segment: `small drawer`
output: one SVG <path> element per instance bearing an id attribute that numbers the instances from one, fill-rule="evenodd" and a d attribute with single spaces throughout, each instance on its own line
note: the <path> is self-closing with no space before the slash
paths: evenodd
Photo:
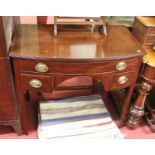
<path id="1" fill-rule="evenodd" d="M 49 62 L 47 61 L 30 60 L 24 59 L 26 60 L 21 61 L 20 64 L 20 68 L 22 72 L 32 72 L 43 73 L 47 73 L 51 72 L 51 68 L 49 67 L 51 67 Z"/>
<path id="2" fill-rule="evenodd" d="M 135 72 L 133 71 L 131 72 L 127 72 L 118 74 L 114 74 L 112 77 L 112 80 L 110 86 L 110 90 L 114 89 L 123 88 L 130 86 L 135 78 Z"/>
<path id="3" fill-rule="evenodd" d="M 49 83 L 51 83 L 50 76 L 45 76 L 35 75 L 21 74 L 21 84 L 23 88 L 23 89 L 33 91 L 37 91 L 50 92 L 51 88 L 51 84 Z"/>
<path id="4" fill-rule="evenodd" d="M 144 45 L 153 45 L 155 42 L 155 36 L 147 36 L 145 40 Z"/>

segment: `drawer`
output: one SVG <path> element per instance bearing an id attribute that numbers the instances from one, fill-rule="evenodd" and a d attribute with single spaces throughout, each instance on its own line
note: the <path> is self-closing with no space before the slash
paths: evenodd
<path id="1" fill-rule="evenodd" d="M 51 66 L 49 61 L 42 61 L 34 60 L 30 59 L 32 60 L 26 59 L 22 59 L 24 60 L 20 61 L 20 70 L 23 72 L 29 72 L 44 73 L 50 73 L 51 71 L 52 66 Z"/>
<path id="2" fill-rule="evenodd" d="M 155 36 L 146 36 L 146 38 L 144 44 L 145 45 L 153 45 L 155 42 Z"/>
<path id="3" fill-rule="evenodd" d="M 51 83 L 50 76 L 33 75 L 23 74 L 21 74 L 21 84 L 23 88 L 23 89 L 33 91 L 37 91 L 50 92 L 51 90 Z"/>
<path id="4" fill-rule="evenodd" d="M 101 62 L 61 62 L 54 62 L 44 61 L 28 60 L 24 60 L 20 62 L 20 68 L 22 72 L 28 72 L 45 73 L 61 73 L 72 74 L 76 74 L 99 73 L 109 72 L 113 71 L 116 72 L 125 71 L 129 71 L 135 69 L 139 66 L 139 58 L 133 58 L 131 59 L 120 60 Z M 38 68 L 43 69 L 43 71 L 39 71 L 37 68 L 38 65 Z"/>
<path id="5" fill-rule="evenodd" d="M 118 74 L 114 74 L 112 77 L 112 79 L 110 83 L 110 90 L 119 89 L 124 88 L 130 86 L 131 86 L 132 83 L 135 78 L 135 72 L 133 71 L 131 72 L 122 73 Z"/>
<path id="6" fill-rule="evenodd" d="M 113 72 L 128 71 L 134 69 L 138 67 L 139 61 L 138 62 L 137 58 L 132 58 L 134 59 L 129 59 L 121 61 L 122 60 L 113 61 L 99 62 L 75 63 L 60 63 L 54 67 L 54 72 L 57 73 L 75 74 L 87 74 L 96 73 Z"/>
<path id="7" fill-rule="evenodd" d="M 155 27 L 149 27 L 147 32 L 148 36 L 149 34 L 154 35 L 155 35 Z"/>

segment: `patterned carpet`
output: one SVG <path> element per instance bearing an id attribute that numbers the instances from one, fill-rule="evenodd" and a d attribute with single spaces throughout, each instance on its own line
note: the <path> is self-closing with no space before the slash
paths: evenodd
<path id="1" fill-rule="evenodd" d="M 44 101 L 39 103 L 40 111 L 40 121 L 38 129 L 38 137 L 41 139 L 47 138 L 50 139 L 75 138 L 100 138 L 98 139 L 107 138 L 123 138 L 124 136 L 120 131 L 115 123 L 112 119 L 111 116 L 101 98 L 100 95 L 88 95 L 90 96 L 85 96 L 75 97 L 67 99 L 59 100 Z"/>

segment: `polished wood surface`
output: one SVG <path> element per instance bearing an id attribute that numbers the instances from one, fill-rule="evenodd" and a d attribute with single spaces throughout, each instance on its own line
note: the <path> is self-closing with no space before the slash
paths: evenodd
<path id="1" fill-rule="evenodd" d="M 13 17 L 9 16 L 8 16 L 5 18 L 1 16 L 0 17 L 0 125 L 10 125 L 14 129 L 16 133 L 20 135 L 22 131 L 21 128 L 21 124 L 17 106 L 17 102 L 14 88 L 11 69 L 10 60 L 8 56 L 8 52 L 7 51 L 9 43 L 9 38 L 6 36 L 9 36 L 13 30 L 13 28 L 11 32 L 10 29 L 9 24 L 11 24 L 10 21 L 13 21 Z M 4 25 L 6 26 L 4 29 Z"/>
<path id="2" fill-rule="evenodd" d="M 142 22 L 145 26 L 147 26 L 152 27 L 150 26 L 154 27 L 155 25 L 155 17 L 153 16 L 138 16 L 137 19 Z"/>
<path id="3" fill-rule="evenodd" d="M 135 20 L 134 25 L 132 29 L 132 31 L 133 33 L 140 42 L 145 48 L 150 46 L 154 45 L 155 41 L 154 43 L 155 39 L 155 17 L 145 16 L 147 17 L 136 17 Z"/>
<path id="4" fill-rule="evenodd" d="M 6 59 L 0 59 L 0 94 L 0 125 L 8 125 L 12 126 L 15 131 L 17 134 L 21 134 L 21 126 L 18 112 L 17 107 L 17 101 L 15 95 L 14 87 L 13 86 L 13 82 L 11 78 L 12 75 L 11 74 L 9 58 L 4 58 Z"/>
<path id="5" fill-rule="evenodd" d="M 4 31 L 3 26 L 3 19 L 1 15 L 0 17 L 0 58 L 3 58 L 7 56 L 6 50 L 7 48 L 6 47 L 6 43 Z"/>
<path id="6" fill-rule="evenodd" d="M 84 59 L 86 62 L 86 59 L 91 61 L 96 60 L 107 60 L 121 58 L 119 57 L 126 58 L 131 58 L 135 56 L 140 56 L 144 54 L 144 52 L 140 45 L 126 27 L 117 26 L 112 26 L 108 28 L 108 35 L 109 36 L 105 37 L 97 31 L 93 35 L 86 31 L 87 32 L 72 31 L 62 32 L 60 31 L 58 36 L 56 39 L 53 35 L 52 27 L 51 25 L 47 26 L 39 26 L 33 25 L 25 26 L 24 25 L 19 27 L 15 34 L 13 42 L 10 53 L 10 57 L 35 58 L 46 59 L 61 60 L 61 61 L 66 59 L 67 61 L 72 60 L 80 60 Z"/>
<path id="7" fill-rule="evenodd" d="M 142 116 L 145 114 L 144 107 L 146 103 L 146 99 L 149 93 L 151 92 L 152 88 L 155 84 L 155 51 L 153 51 L 153 47 L 155 43 L 155 17 L 145 16 L 147 17 L 136 17 L 134 25 L 132 31 L 135 36 L 140 42 L 143 46 L 145 48 L 146 54 L 143 58 L 143 64 L 141 68 L 140 75 L 141 79 L 138 90 L 139 94 L 137 96 L 133 105 L 132 107 L 131 105 L 130 111 L 129 118 L 127 122 L 128 127 L 133 128 L 139 126 Z"/>
<path id="8" fill-rule="evenodd" d="M 92 78 L 93 84 L 92 88 L 94 88 L 100 84 L 104 86 L 104 91 L 108 92 L 114 90 L 118 90 L 124 88 L 128 88 L 123 101 L 123 105 L 120 116 L 120 126 L 124 125 L 128 111 L 129 104 L 142 60 L 142 57 L 145 53 L 138 42 L 126 27 L 114 26 L 108 28 L 109 32 L 107 38 L 98 32 L 92 35 L 87 31 L 71 31 L 71 30 L 60 32 L 57 38 L 54 38 L 52 28 L 51 26 L 20 25 L 14 35 L 13 42 L 10 52 L 10 56 L 12 59 L 15 75 L 16 85 L 19 102 L 19 105 L 21 113 L 23 133 L 27 133 L 29 128 L 28 116 L 30 112 L 28 106 L 29 105 L 35 105 L 32 110 L 37 111 L 36 102 L 31 102 L 32 98 L 28 95 L 32 93 L 37 95 L 37 102 L 41 99 L 40 96 L 45 93 L 52 93 L 59 90 L 69 90 L 69 86 L 62 85 L 65 81 L 75 77 L 79 77 L 83 76 Z M 78 86 L 77 90 L 83 89 L 85 86 Z M 36 114 L 34 119 L 36 120 Z M 26 103 L 30 102 L 30 104 Z"/>
<path id="9" fill-rule="evenodd" d="M 85 74 L 83 73 L 91 74 L 95 72 L 95 73 L 106 72 L 120 72 L 116 67 L 120 62 L 124 62 L 126 65 L 126 66 L 123 70 L 123 72 L 134 70 L 136 70 L 139 65 L 139 58 L 132 58 L 128 59 L 124 59 L 123 61 L 119 60 L 113 60 L 112 64 L 111 61 L 101 61 L 93 60 L 97 62 L 90 61 L 89 64 L 89 66 L 85 60 L 77 60 L 73 62 L 64 62 L 62 61 L 58 63 L 54 61 L 41 60 L 27 59 L 22 59 L 22 62 L 20 62 L 20 68 L 22 72 L 29 73 L 41 73 L 37 70 L 36 69 L 36 65 L 40 63 L 45 64 L 48 68 L 48 70 L 47 71 L 42 73 L 42 74 L 45 73 L 63 73 L 67 74 L 71 73 L 71 72 L 75 74 L 77 73 L 81 74 L 79 73 Z M 77 65 L 81 62 L 83 62 L 79 65 L 83 67 L 77 69 Z M 64 70 L 61 68 L 65 68 L 65 70 Z"/>
<path id="10" fill-rule="evenodd" d="M 18 116 L 16 113 L 16 107 L 15 103 L 16 101 L 14 97 L 14 91 L 12 87 L 12 84 L 10 78 L 10 72 L 9 59 L 6 58 L 6 59 L 1 60 L 0 63 L 0 78 L 1 76 L 0 85 L 0 90 L 1 88 L 0 95 L 0 121 L 4 121 L 12 119 L 15 120 L 19 117 Z M 3 109 L 7 109 L 4 113 L 4 110 Z"/>
<path id="11" fill-rule="evenodd" d="M 141 73 L 141 75 L 142 79 L 139 87 L 139 93 L 133 105 L 130 110 L 130 115 L 127 123 L 128 127 L 133 128 L 137 127 L 138 125 L 139 127 L 139 124 L 143 115 L 144 115 L 145 111 L 144 112 L 144 107 L 146 102 L 146 98 L 147 96 L 150 92 L 152 88 L 155 84 L 155 67 L 150 66 L 150 65 L 146 63 L 144 64 L 143 65 L 143 69 Z"/>
<path id="12" fill-rule="evenodd" d="M 141 76 L 141 80 L 139 88 L 139 93 L 133 105 L 130 109 L 130 113 L 129 118 L 127 122 L 128 127 L 133 128 L 139 126 L 142 116 L 145 114 L 144 107 L 146 103 L 146 99 L 152 88 L 155 84 L 155 51 L 152 49 L 154 45 L 155 37 L 155 17 L 137 17 L 133 28 L 133 32 L 137 38 L 145 48 L 146 54 L 143 58 L 143 63 L 140 76 Z M 145 118 L 148 119 L 148 117 Z"/>

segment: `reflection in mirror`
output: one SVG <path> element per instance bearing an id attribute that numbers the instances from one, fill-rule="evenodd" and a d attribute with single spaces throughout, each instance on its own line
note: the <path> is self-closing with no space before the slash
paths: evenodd
<path id="1" fill-rule="evenodd" d="M 71 53 L 70 54 L 71 58 L 87 58 L 85 57 L 90 58 L 95 58 L 96 54 L 96 45 L 95 43 L 93 44 L 79 44 L 71 45 L 70 47 L 70 51 Z"/>

